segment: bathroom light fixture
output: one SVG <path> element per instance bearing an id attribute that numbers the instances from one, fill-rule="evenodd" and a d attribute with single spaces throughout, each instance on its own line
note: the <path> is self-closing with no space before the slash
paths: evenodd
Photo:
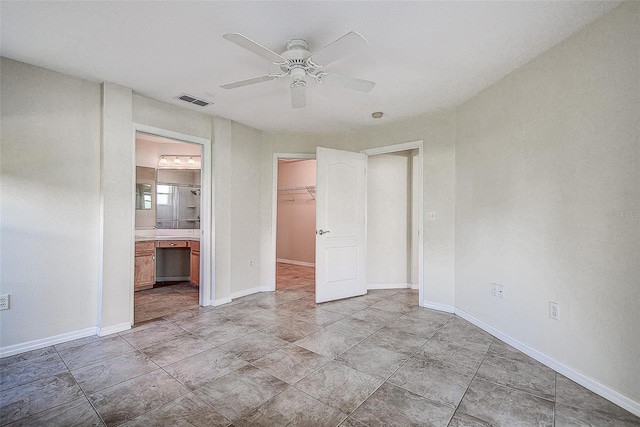
<path id="1" fill-rule="evenodd" d="M 158 167 L 168 167 L 187 168 L 192 169 L 199 168 L 200 164 L 201 156 L 199 155 L 181 154 L 164 154 L 159 156 Z M 169 159 L 173 159 L 170 163 Z"/>

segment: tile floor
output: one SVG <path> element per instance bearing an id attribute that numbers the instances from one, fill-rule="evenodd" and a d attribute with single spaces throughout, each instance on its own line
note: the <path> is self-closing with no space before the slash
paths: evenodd
<path id="1" fill-rule="evenodd" d="M 314 293 L 315 285 L 315 268 L 282 263 L 276 263 L 276 290 L 284 290 L 289 288 L 300 289 L 304 289 Z"/>
<path id="2" fill-rule="evenodd" d="M 199 303 L 199 290 L 197 286 L 187 282 L 167 283 L 158 284 L 151 289 L 135 292 L 134 297 L 134 323 L 137 324 L 185 310 L 197 307 Z M 299 289 L 303 288 L 313 292 L 315 284 L 315 269 L 311 267 L 305 267 L 281 263 L 277 263 L 276 274 L 277 289 L 285 289 L 292 287 Z"/>
<path id="3" fill-rule="evenodd" d="M 182 283 L 162 284 L 151 289 L 134 292 L 134 322 L 135 324 L 196 307 L 199 305 L 199 290 L 197 285 L 190 284 L 189 282 L 180 282 Z"/>
<path id="4" fill-rule="evenodd" d="M 366 296 L 317 305 L 308 284 L 282 286 L 277 292 L 251 295 L 219 307 L 196 307 L 147 322 L 128 331 L 103 338 L 90 337 L 0 359 L 0 424 L 16 426 L 267 426 L 585 426 L 640 426 L 640 419 L 592 393 L 458 317 L 418 307 L 416 290 L 371 290 Z"/>

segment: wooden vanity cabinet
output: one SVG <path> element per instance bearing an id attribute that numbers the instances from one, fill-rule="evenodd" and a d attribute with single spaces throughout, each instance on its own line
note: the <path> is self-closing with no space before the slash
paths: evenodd
<path id="1" fill-rule="evenodd" d="M 161 240 L 157 242 L 157 247 L 160 248 L 187 248 L 189 245 L 189 241 L 185 240 Z"/>
<path id="2" fill-rule="evenodd" d="M 176 240 L 161 240 L 159 241 L 141 241 L 135 243 L 134 290 L 136 291 L 153 288 L 156 281 L 156 247 L 162 249 L 190 249 L 190 282 L 199 286 L 200 272 L 200 241 Z"/>
<path id="3" fill-rule="evenodd" d="M 156 281 L 156 266 L 155 245 L 155 241 L 144 241 L 142 242 L 135 242 L 134 289 L 135 291 L 152 288 Z"/>
<path id="4" fill-rule="evenodd" d="M 200 271 L 200 241 L 190 241 L 189 246 L 191 250 L 190 253 L 190 282 L 199 285 Z"/>

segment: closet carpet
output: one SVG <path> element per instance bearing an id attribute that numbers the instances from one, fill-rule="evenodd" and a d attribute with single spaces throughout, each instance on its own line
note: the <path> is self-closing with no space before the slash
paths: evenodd
<path id="1" fill-rule="evenodd" d="M 457 316 L 417 307 L 417 290 L 373 290 L 364 296 L 316 305 L 308 283 L 289 284 L 273 292 L 250 295 L 219 307 L 195 307 L 143 323 L 128 331 L 101 338 L 94 336 L 0 359 L 0 424 L 16 426 L 231 426 L 444 426 L 640 426 L 640 419 L 541 364 Z M 300 272 L 305 281 L 310 278 L 308 270 Z"/>

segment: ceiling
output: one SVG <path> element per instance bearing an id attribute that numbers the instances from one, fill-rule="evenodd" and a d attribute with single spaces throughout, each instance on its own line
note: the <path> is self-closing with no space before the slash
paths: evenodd
<path id="1" fill-rule="evenodd" d="M 0 3 L 2 56 L 98 82 L 109 81 L 131 88 L 138 94 L 208 114 L 222 116 L 259 129 L 311 133 L 338 133 L 454 107 L 468 99 L 615 7 L 619 1 L 411 1 L 350 1 L 168 2 L 5 2 Z M 222 84 L 279 71 L 277 66 L 223 39 L 224 33 L 239 32 L 278 53 L 283 52 L 286 41 L 292 38 L 306 38 L 313 53 L 352 30 L 364 36 L 370 42 L 366 48 L 327 66 L 327 70 L 374 81 L 378 84 L 370 93 L 362 93 L 309 82 L 306 108 L 292 109 L 287 78 L 230 90 L 220 89 Z M 174 99 L 183 92 L 213 102 L 212 106 L 200 107 Z M 382 111 L 386 116 L 376 121 L 370 117 L 373 111 Z"/>

